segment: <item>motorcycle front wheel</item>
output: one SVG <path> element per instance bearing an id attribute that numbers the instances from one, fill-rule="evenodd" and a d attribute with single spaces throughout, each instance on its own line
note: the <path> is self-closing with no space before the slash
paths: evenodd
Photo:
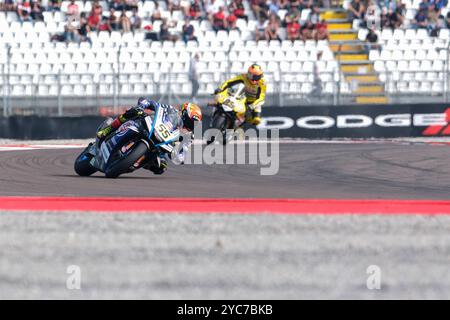
<path id="1" fill-rule="evenodd" d="M 90 163 L 92 159 L 93 155 L 92 155 L 86 152 L 90 148 L 90 144 L 77 158 L 75 161 L 74 168 L 75 172 L 80 176 L 89 176 L 96 172 L 98 170 L 97 169 L 93 167 Z"/>
<path id="2" fill-rule="evenodd" d="M 218 129 L 221 133 L 222 144 L 226 144 L 226 138 L 227 120 L 226 116 L 222 114 L 218 114 L 214 117 L 211 128 Z M 207 141 L 208 145 L 212 143 L 220 138 L 215 136 L 217 135 L 211 135 Z"/>

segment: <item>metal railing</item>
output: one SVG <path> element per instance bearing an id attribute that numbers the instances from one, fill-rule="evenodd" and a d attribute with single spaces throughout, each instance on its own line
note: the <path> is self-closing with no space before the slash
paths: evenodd
<path id="1" fill-rule="evenodd" d="M 190 90 L 187 72 L 174 71 L 160 72 L 126 72 L 121 69 L 121 65 L 128 61 L 120 61 L 120 46 L 117 62 L 112 64 L 110 72 L 94 73 L 79 73 L 65 74 L 60 69 L 57 73 L 39 74 L 28 74 L 33 80 L 26 83 L 14 83 L 25 74 L 11 72 L 11 48 L 6 48 L 6 62 L 0 65 L 2 83 L 0 85 L 2 115 L 7 116 L 15 114 L 40 114 L 73 115 L 91 113 L 98 113 L 99 108 L 106 107 L 118 112 L 118 108 L 134 104 L 139 96 L 146 95 L 165 102 L 177 104 L 189 98 Z M 266 105 L 284 107 L 288 106 L 339 105 L 355 103 L 355 98 L 360 96 L 360 87 L 357 82 L 346 81 L 338 63 L 342 62 L 337 57 L 338 67 L 332 70 L 319 72 L 312 70 L 300 72 L 285 71 L 278 68 L 265 72 L 269 90 L 266 95 Z M 372 73 L 377 77 L 390 103 L 429 102 L 448 102 L 450 98 L 449 45 L 438 50 L 446 50 L 447 58 L 443 63 L 442 70 L 427 70 L 398 72 L 390 70 Z M 209 70 L 200 72 L 200 90 L 196 100 L 202 105 L 210 101 L 213 90 L 223 81 L 235 73 L 231 68 L 232 64 L 229 60 L 227 70 Z M 64 89 L 76 86 L 78 91 L 72 93 Z M 414 90 L 416 81 L 429 84 L 419 84 L 418 90 Z M 25 88 L 24 92 L 13 90 L 20 86 Z M 47 95 L 40 90 L 47 87 L 50 91 Z M 149 80 L 143 81 L 143 76 L 148 76 Z M 132 86 L 131 90 L 123 90 L 128 86 Z M 229 52 L 234 49 L 230 45 Z M 135 90 L 137 86 L 143 90 Z M 429 87 L 430 91 L 425 90 Z"/>

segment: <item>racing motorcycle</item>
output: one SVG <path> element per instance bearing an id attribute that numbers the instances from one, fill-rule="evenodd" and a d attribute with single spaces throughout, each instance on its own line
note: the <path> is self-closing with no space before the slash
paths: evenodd
<path id="1" fill-rule="evenodd" d="M 132 172 L 145 166 L 145 168 L 160 168 L 162 154 L 169 154 L 171 159 L 176 159 L 179 154 L 178 152 L 179 148 L 174 146 L 172 143 L 179 140 L 180 136 L 180 129 L 171 132 L 163 120 L 163 111 L 159 109 L 152 116 L 146 114 L 136 119 L 125 122 L 114 132 L 101 141 L 97 138 L 95 143 L 90 143 L 77 158 L 74 165 L 75 172 L 81 176 L 89 176 L 98 171 L 103 172 L 107 178 L 117 178 L 119 175 Z M 102 123 L 98 130 L 105 129 L 113 120 L 109 118 Z"/>
<path id="2" fill-rule="evenodd" d="M 207 137 L 207 144 L 211 144 L 215 141 L 221 140 L 224 145 L 233 139 L 233 137 L 242 126 L 244 124 L 247 110 L 246 105 L 246 98 L 244 92 L 245 87 L 241 85 L 235 90 L 229 87 L 229 89 L 217 94 L 215 98 L 215 103 L 209 105 L 215 108 L 211 120 L 210 127 L 220 131 L 220 135 L 213 134 Z"/>

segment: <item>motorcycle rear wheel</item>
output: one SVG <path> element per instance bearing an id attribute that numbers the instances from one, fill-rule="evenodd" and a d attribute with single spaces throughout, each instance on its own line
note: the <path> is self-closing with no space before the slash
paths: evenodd
<path id="1" fill-rule="evenodd" d="M 118 160 L 114 162 L 110 165 L 108 167 L 105 171 L 105 176 L 108 178 L 116 178 L 122 174 L 129 172 L 129 169 L 136 163 L 138 159 L 145 155 L 148 150 L 147 145 L 143 142 L 137 142 L 136 144 L 127 156 Z"/>

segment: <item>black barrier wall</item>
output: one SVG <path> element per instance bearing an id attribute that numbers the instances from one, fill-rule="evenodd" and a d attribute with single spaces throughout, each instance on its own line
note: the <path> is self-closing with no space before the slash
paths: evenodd
<path id="1" fill-rule="evenodd" d="M 421 105 L 400 105 L 396 106 L 388 105 L 326 107 L 269 107 L 263 108 L 263 121 L 259 128 L 279 129 L 280 137 L 303 138 L 383 138 L 406 137 L 435 136 L 450 135 L 449 123 L 450 119 L 450 106 L 442 105 Z M 78 139 L 94 137 L 96 129 L 104 119 L 99 116 L 65 117 L 14 116 L 7 118 L 0 118 L 0 138 L 23 139 Z M 210 117 L 206 114 L 203 123 L 203 129 L 209 128 Z"/>
<path id="2" fill-rule="evenodd" d="M 383 105 L 361 106 L 281 108 L 268 108 L 263 111 L 264 119 L 260 127 L 268 129 L 279 128 L 281 137 L 312 138 L 384 138 L 434 136 L 450 135 L 450 129 L 446 129 L 450 120 L 450 106 L 443 105 L 421 105 Z"/>
<path id="3" fill-rule="evenodd" d="M 94 136 L 98 126 L 103 122 L 104 118 L 99 116 L 67 117 L 49 117 L 27 116 L 15 116 L 7 118 L 0 118 L 0 138 L 19 139 L 79 139 L 90 138 Z"/>

